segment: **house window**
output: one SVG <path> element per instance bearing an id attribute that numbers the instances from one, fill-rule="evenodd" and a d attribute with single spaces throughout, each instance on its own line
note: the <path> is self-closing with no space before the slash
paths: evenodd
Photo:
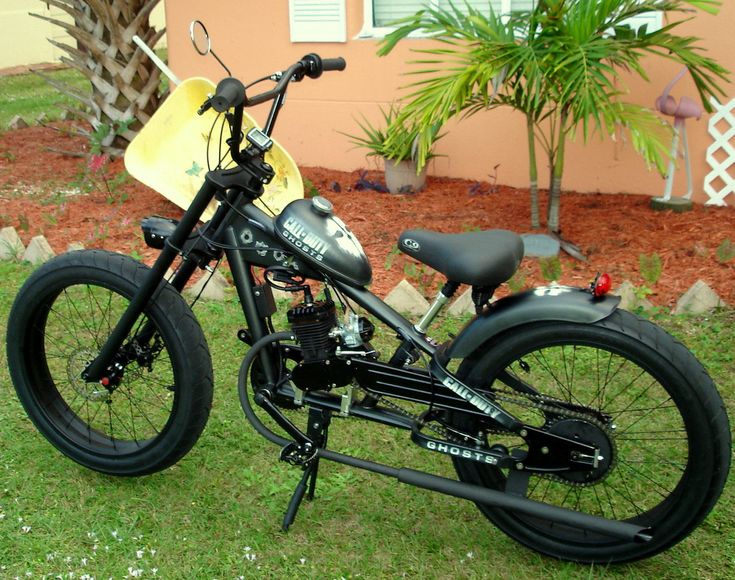
<path id="1" fill-rule="evenodd" d="M 426 6 L 446 8 L 450 8 L 450 0 L 364 0 L 364 12 L 365 18 L 363 28 L 358 37 L 383 37 L 394 29 L 389 24 L 399 19 L 410 16 Z M 491 5 L 496 14 L 508 14 L 513 11 L 527 11 L 533 9 L 537 0 L 466 0 L 467 4 L 478 10 L 486 10 Z M 632 18 L 627 21 L 635 30 L 646 23 L 649 32 L 660 29 L 662 25 L 662 13 L 651 13 Z M 456 0 L 451 3 L 461 11 L 466 11 L 466 5 L 463 0 Z"/>
<path id="2" fill-rule="evenodd" d="M 426 7 L 441 8 L 450 8 L 450 0 L 364 0 L 364 9 L 365 21 L 359 37 L 379 37 L 389 33 L 394 29 L 388 25 L 399 19 L 413 15 L 419 10 Z M 507 14 L 513 11 L 531 10 L 537 0 L 466 0 L 455 0 L 451 3 L 461 11 L 466 12 L 466 4 L 477 10 L 486 11 L 491 5 L 496 14 Z"/>

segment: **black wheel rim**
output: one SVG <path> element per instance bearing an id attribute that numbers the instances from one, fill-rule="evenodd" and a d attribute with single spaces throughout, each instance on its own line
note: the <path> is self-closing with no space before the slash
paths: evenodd
<path id="1" fill-rule="evenodd" d="M 53 429 L 76 446 L 100 455 L 119 456 L 141 452 L 166 432 L 175 411 L 176 399 L 174 368 L 158 331 L 153 340 L 158 341 L 149 369 L 142 358 L 128 363 L 119 384 L 111 391 L 100 385 L 85 383 L 80 376 L 83 369 L 97 353 L 127 305 L 128 298 L 102 285 L 77 284 L 54 291 L 36 311 L 26 345 L 25 356 L 34 396 L 45 419 Z M 141 316 L 135 328 L 140 330 L 148 321 L 148 316 Z"/>
<path id="2" fill-rule="evenodd" d="M 588 486 L 546 477 L 531 476 L 525 497 L 538 501 L 617 520 L 626 520 L 654 527 L 663 520 L 685 488 L 685 482 L 690 475 L 693 455 L 688 434 L 686 413 L 679 410 L 684 403 L 675 399 L 680 395 L 666 391 L 656 372 L 639 359 L 635 360 L 627 353 L 584 341 L 573 344 L 562 340 L 558 343 L 528 350 L 505 365 L 506 371 L 549 397 L 596 411 L 589 416 L 596 421 L 603 415 L 610 419 L 606 427 L 615 448 L 614 459 L 607 474 Z M 537 532 L 556 540 L 600 544 L 602 536 L 516 514 L 512 518 L 522 521 Z M 530 425 L 550 428 L 549 414 L 520 404 L 503 402 L 504 407 Z M 525 446 L 520 438 L 506 438 L 502 442 L 511 449 Z M 496 485 L 505 486 L 507 473 L 496 472 Z M 511 390 L 497 380 L 493 387 L 506 393 Z M 533 397 L 525 397 L 516 392 L 515 397 L 533 403 Z M 497 436 L 490 435 L 493 443 Z"/>

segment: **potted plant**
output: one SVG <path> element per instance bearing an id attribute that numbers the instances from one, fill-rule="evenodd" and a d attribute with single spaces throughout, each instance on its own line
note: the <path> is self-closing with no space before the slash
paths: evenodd
<path id="1" fill-rule="evenodd" d="M 346 134 L 356 146 L 368 149 L 368 156 L 378 156 L 383 158 L 386 184 L 390 193 L 412 193 L 420 191 L 425 186 L 427 161 L 435 156 L 430 149 L 428 155 L 419 162 L 416 145 L 420 131 L 417 127 L 410 127 L 403 123 L 397 121 L 398 109 L 392 105 L 387 111 L 381 107 L 385 129 L 377 128 L 363 117 L 363 122 L 357 121 L 362 133 L 358 135 Z M 442 136 L 438 134 L 440 125 L 438 124 L 426 130 L 431 147 Z"/>

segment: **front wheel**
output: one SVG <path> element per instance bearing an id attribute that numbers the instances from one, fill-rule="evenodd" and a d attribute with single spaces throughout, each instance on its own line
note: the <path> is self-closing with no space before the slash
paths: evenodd
<path id="1" fill-rule="evenodd" d="M 584 472 L 564 472 L 551 476 L 532 476 L 523 490 L 527 498 L 616 520 L 624 520 L 652 529 L 652 541 L 642 544 L 623 541 L 493 507 L 477 505 L 484 515 L 505 533 L 534 550 L 562 559 L 594 563 L 623 562 L 649 557 L 682 540 L 707 516 L 724 487 L 730 460 L 730 431 L 723 403 L 705 369 L 687 349 L 661 329 L 624 311 L 617 311 L 609 317 L 592 325 L 536 323 L 513 329 L 492 340 L 478 355 L 463 362 L 458 373 L 467 383 L 493 392 L 507 409 L 528 424 L 567 437 L 578 437 L 604 450 L 600 469 Z M 519 492 L 511 472 L 467 461 L 454 460 L 459 480 L 500 490 Z M 489 433 L 489 443 L 498 442 L 510 449 L 524 447 L 523 439 Z M 466 417 L 454 417 L 455 424 L 476 433 L 483 427 Z"/>
<path id="2" fill-rule="evenodd" d="M 94 359 L 150 269 L 130 257 L 94 250 L 68 253 L 49 262 L 32 274 L 16 297 L 8 322 L 7 350 L 9 370 L 19 398 L 31 420 L 43 435 L 64 454 L 84 466 L 108 474 L 130 476 L 156 472 L 174 463 L 194 445 L 206 424 L 212 400 L 212 371 L 208 348 L 200 327 L 182 296 L 166 283 L 162 283 L 115 359 L 122 371 L 109 384 L 87 383 L 81 377 L 82 371 Z"/>

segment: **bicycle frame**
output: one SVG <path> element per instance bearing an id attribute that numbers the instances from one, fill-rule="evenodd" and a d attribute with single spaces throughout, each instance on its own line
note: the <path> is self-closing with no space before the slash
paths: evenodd
<path id="1" fill-rule="evenodd" d="M 144 282 L 136 293 L 95 360 L 84 371 L 86 381 L 100 380 L 109 368 L 137 320 L 156 293 L 168 269 L 182 250 L 208 204 L 216 197 L 223 200 L 207 228 L 215 231 L 207 240 L 226 246 L 224 252 L 230 266 L 243 313 L 255 344 L 268 338 L 267 320 L 260 315 L 256 299 L 256 285 L 251 266 L 259 265 L 247 260 L 238 245 L 244 223 L 256 224 L 255 220 L 247 217 L 247 211 L 256 214 L 260 211 L 246 200 L 248 192 L 223 179 L 222 170 L 208 173 L 200 190 L 165 245 Z M 319 457 L 395 478 L 400 482 L 454 496 L 517 511 L 632 541 L 646 541 L 651 538 L 645 527 L 624 522 L 613 521 L 537 502 L 520 497 L 410 469 L 392 467 L 329 450 L 322 446 L 315 451 Z M 438 347 L 405 318 L 365 288 L 354 287 L 340 281 L 330 281 L 338 290 L 374 315 L 404 339 L 392 358 L 396 378 L 428 385 L 424 398 L 413 399 L 428 404 L 437 400 L 429 371 L 402 368 L 401 349 L 413 344 L 434 360 Z M 413 421 L 387 409 L 359 406 L 349 413 L 356 417 L 407 430 L 415 429 Z M 314 417 L 321 430 L 328 421 L 329 414 L 340 410 L 339 397 L 325 393 L 305 393 L 302 401 L 322 418 Z M 180 292 L 193 273 L 202 264 L 184 254 L 184 261 L 170 283 Z M 276 379 L 269 351 L 262 348 L 258 351 L 267 382 L 273 384 Z M 458 405 L 465 411 L 472 409 L 469 398 L 444 394 L 446 405 Z M 296 492 L 285 521 L 291 522 L 301 499 Z M 371 370 L 369 362 L 363 361 L 357 371 L 367 380 Z M 301 487 L 302 497 L 308 479 L 305 474 Z M 236 212 L 234 207 L 244 202 L 244 211 Z M 288 439 L 275 439 L 276 443 L 287 444 Z M 308 475 L 315 481 L 315 469 Z M 432 373 L 436 374 L 436 367 L 432 363 Z M 438 308 L 431 308 L 435 315 Z"/>

